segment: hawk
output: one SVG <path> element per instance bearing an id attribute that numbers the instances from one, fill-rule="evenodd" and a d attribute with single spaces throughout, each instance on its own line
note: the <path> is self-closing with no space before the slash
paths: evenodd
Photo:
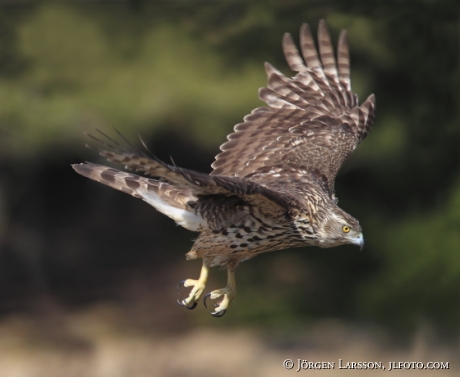
<path id="1" fill-rule="evenodd" d="M 129 145 L 125 146 L 104 135 L 104 140 L 93 138 L 103 144 L 99 153 L 109 161 L 123 165 L 130 171 L 143 172 L 142 176 L 91 163 L 73 165 L 74 169 L 80 174 L 145 201 L 186 229 L 200 233 L 186 259 L 202 258 L 203 262 L 199 279 L 185 279 L 177 287 L 191 287 L 189 295 L 178 303 L 190 309 L 195 308 L 205 289 L 209 268 L 215 266 L 226 267 L 228 274 L 227 286 L 204 295 L 204 305 L 207 299 L 220 299 L 211 315 L 218 317 L 223 316 L 236 295 L 235 270 L 239 263 L 264 252 L 303 246 L 333 247 L 345 244 L 353 244 L 363 248 L 364 241 L 361 227 L 358 221 L 340 208 L 334 192 L 335 177 L 344 161 L 366 136 L 374 120 L 375 98 L 372 94 L 359 107 L 357 95 L 351 91 L 350 78 L 349 51 L 346 31 L 341 32 L 338 43 L 338 52 L 336 60 L 326 24 L 321 19 L 318 29 L 319 56 L 308 24 L 302 24 L 300 31 L 300 55 L 290 34 L 286 33 L 281 43 L 289 67 L 297 74 L 290 79 L 266 62 L 267 87 L 259 89 L 259 96 L 268 106 L 255 109 L 236 126 L 223 145 L 212 166 L 213 170 L 209 175 L 168 164 L 155 157 L 139 151 Z"/>

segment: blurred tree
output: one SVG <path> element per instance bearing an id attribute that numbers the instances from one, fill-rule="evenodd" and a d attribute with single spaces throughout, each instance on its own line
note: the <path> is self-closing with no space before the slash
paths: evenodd
<path id="1" fill-rule="evenodd" d="M 23 55 L 19 49 L 18 32 L 14 24 L 14 18 L 9 18 L 6 12 L 3 10 L 0 14 L 0 76 L 6 79 L 11 78 L 15 78 L 26 70 L 29 62 L 26 56 Z"/>

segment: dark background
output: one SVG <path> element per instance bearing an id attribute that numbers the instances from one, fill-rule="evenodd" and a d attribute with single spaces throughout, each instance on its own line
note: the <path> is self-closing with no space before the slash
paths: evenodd
<path id="1" fill-rule="evenodd" d="M 39 329 L 37 337 L 60 341 L 73 338 L 71 317 L 104 306 L 107 316 L 117 312 L 115 325 L 150 334 L 176 334 L 203 329 L 247 329 L 275 333 L 282 343 L 328 319 L 360 328 L 378 328 L 399 344 L 409 345 L 421 329 L 429 328 L 430 337 L 450 346 L 458 341 L 460 312 L 460 12 L 456 1 L 200 1 L 87 1 L 62 2 L 0 1 L 0 319 L 9 329 L 11 318 L 21 318 Z M 314 32 L 321 17 L 327 21 L 335 46 L 340 29 L 348 29 L 352 64 L 352 86 L 362 100 L 372 93 L 376 95 L 377 115 L 373 130 L 344 166 L 335 184 L 341 207 L 358 219 L 363 227 L 366 245 L 362 252 L 348 246 L 332 249 L 306 248 L 269 253 L 242 264 L 237 271 L 238 294 L 227 315 L 220 319 L 211 318 L 201 306 L 191 313 L 176 305 L 176 283 L 185 278 L 197 278 L 201 262 L 186 262 L 184 257 L 196 235 L 179 227 L 146 204 L 75 174 L 69 164 L 87 161 L 103 163 L 94 149 L 85 149 L 85 134 L 95 127 L 115 136 L 114 126 L 136 144 L 140 133 L 152 152 L 168 162 L 171 155 L 177 165 L 206 172 L 233 125 L 262 103 L 257 99 L 257 89 L 265 85 L 263 62 L 268 61 L 291 76 L 280 49 L 283 32 L 291 32 L 297 42 L 300 23 L 308 21 Z M 225 273 L 213 268 L 208 291 L 225 285 Z"/>

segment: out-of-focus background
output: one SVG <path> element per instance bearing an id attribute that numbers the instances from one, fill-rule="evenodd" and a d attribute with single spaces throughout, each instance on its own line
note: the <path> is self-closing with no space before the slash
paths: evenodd
<path id="1" fill-rule="evenodd" d="M 311 375 L 330 376 L 356 372 L 338 369 L 338 361 L 449 361 L 451 369 L 430 371 L 430 376 L 459 376 L 460 328 L 460 15 L 458 1 L 380 2 L 346 1 L 96 1 L 46 2 L 14 0 L 0 2 L 0 373 L 2 377 L 57 376 L 276 376 L 296 373 L 283 369 L 283 359 L 336 362 L 336 370 L 307 371 Z M 139 133 L 157 156 L 168 161 L 171 155 L 177 165 L 206 172 L 231 128 L 258 105 L 257 89 L 265 85 L 264 60 L 290 75 L 281 50 L 282 33 L 291 32 L 296 40 L 301 22 L 309 22 L 314 32 L 321 17 L 327 20 L 335 45 L 340 29 L 348 29 L 351 49 L 353 89 L 363 98 L 374 92 L 378 101 L 375 127 L 344 166 L 336 185 L 340 206 L 360 220 L 367 241 L 363 253 L 352 247 L 329 249 L 306 248 L 269 253 L 242 264 L 237 271 L 238 294 L 228 313 L 220 319 L 212 318 L 202 305 L 190 312 L 176 304 L 176 283 L 199 274 L 200 261 L 184 261 L 195 235 L 179 227 L 145 203 L 75 174 L 69 164 L 86 161 L 103 162 L 95 150 L 85 148 L 85 132 L 98 128 L 115 137 L 114 126 L 136 144 Z M 225 272 L 213 268 L 208 291 L 225 285 Z M 391 371 L 400 376 L 420 375 L 419 369 Z M 361 376 L 375 375 L 376 370 L 359 371 Z"/>

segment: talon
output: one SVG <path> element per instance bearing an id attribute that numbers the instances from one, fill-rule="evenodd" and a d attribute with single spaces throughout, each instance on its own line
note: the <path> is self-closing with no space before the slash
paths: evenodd
<path id="1" fill-rule="evenodd" d="M 210 314 L 214 317 L 221 317 L 226 313 L 226 309 L 223 310 L 218 312 L 211 312 Z"/>
<path id="2" fill-rule="evenodd" d="M 197 302 L 193 302 L 190 306 L 187 306 L 184 302 L 184 300 L 181 300 L 177 299 L 177 303 L 181 306 L 185 306 L 187 309 L 192 310 L 196 308 L 197 304 Z"/>
<path id="3" fill-rule="evenodd" d="M 177 291 L 178 293 L 180 289 L 183 285 L 184 287 L 184 284 L 186 280 L 185 279 L 181 281 L 180 281 L 177 286 Z"/>
<path id="4" fill-rule="evenodd" d="M 184 287 L 185 280 L 183 280 L 179 282 L 177 286 L 177 293 L 179 294 L 180 289 L 183 285 Z M 185 306 L 185 303 L 184 305 L 183 300 L 179 300 L 179 299 L 178 297 L 177 302 L 180 306 Z"/>
<path id="5" fill-rule="evenodd" d="M 187 309 L 192 310 L 196 308 L 197 304 L 197 302 L 193 302 L 190 306 L 186 306 Z"/>
<path id="6" fill-rule="evenodd" d="M 210 293 L 206 294 L 203 299 L 203 302 L 206 309 L 207 307 L 206 301 L 211 295 L 211 291 Z"/>

